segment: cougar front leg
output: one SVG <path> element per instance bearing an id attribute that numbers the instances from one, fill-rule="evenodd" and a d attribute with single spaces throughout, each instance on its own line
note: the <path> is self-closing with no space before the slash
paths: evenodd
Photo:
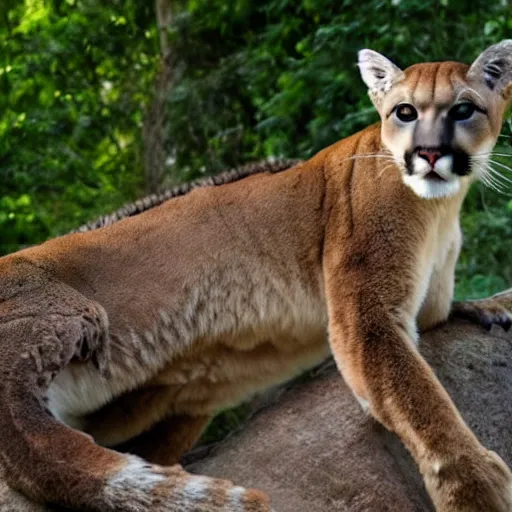
<path id="1" fill-rule="evenodd" d="M 89 436 L 71 429 L 54 419 L 46 407 L 45 398 L 47 389 L 53 377 L 73 358 L 94 361 L 100 372 L 107 370 L 106 316 L 102 308 L 67 286 L 53 280 L 40 285 L 34 285 L 24 295 L 19 289 L 14 299 L 1 302 L 0 335 L 0 459 L 8 484 L 37 502 L 96 512 L 191 512 L 199 510 L 206 512 L 234 511 L 269 512 L 268 498 L 261 492 L 234 487 L 228 482 L 188 474 L 180 466 L 164 467 L 152 465 L 135 456 L 123 454 L 97 446 Z"/>
<path id="2" fill-rule="evenodd" d="M 512 510 L 512 474 L 498 456 L 482 447 L 464 422 L 430 368 L 414 347 L 414 319 L 401 316 L 399 305 L 393 302 L 393 292 L 398 282 L 388 275 L 387 288 L 389 301 L 383 302 L 383 294 L 368 286 L 368 273 L 364 277 L 366 285 L 355 274 L 345 275 L 343 281 L 332 273 L 327 279 L 330 341 L 339 369 L 359 400 L 367 405 L 375 418 L 400 437 L 416 461 L 423 476 L 428 491 L 438 511 L 447 512 L 506 512 Z M 347 282 L 354 284 L 347 290 Z"/>
<path id="3" fill-rule="evenodd" d="M 484 299 L 471 300 L 459 302 L 455 302 L 452 307 L 451 316 L 465 318 L 477 323 L 489 331 L 493 324 L 499 325 L 507 332 L 512 325 L 512 290 L 508 290 Z"/>

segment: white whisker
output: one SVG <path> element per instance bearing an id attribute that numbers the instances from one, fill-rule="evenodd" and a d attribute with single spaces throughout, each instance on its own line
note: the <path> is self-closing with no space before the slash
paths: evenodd
<path id="1" fill-rule="evenodd" d="M 498 153 L 493 151 L 493 152 L 478 153 L 474 155 L 470 156 L 473 158 L 478 158 L 492 156 L 511 157 L 512 157 L 512 153 Z"/>
<path id="2" fill-rule="evenodd" d="M 470 93 L 480 100 L 483 104 L 487 103 L 485 101 L 479 93 L 472 88 L 467 86 L 461 90 L 458 94 L 456 99 L 455 102 L 457 102 L 463 94 Z"/>
<path id="3" fill-rule="evenodd" d="M 384 173 L 385 172 L 389 171 L 393 166 L 392 162 L 391 164 L 385 165 L 378 174 L 377 177 L 380 178 Z"/>
<path id="4" fill-rule="evenodd" d="M 506 165 L 491 159 L 488 159 L 485 166 L 489 171 L 503 179 L 509 182 L 510 178 L 504 175 L 503 172 L 504 171 L 508 172 L 512 172 L 512 168 Z M 500 167 L 503 170 L 499 170 L 494 167 L 495 165 Z"/>
<path id="5" fill-rule="evenodd" d="M 504 191 L 493 183 L 494 182 L 490 182 L 485 179 L 480 180 L 482 181 L 487 188 L 491 189 L 500 194 L 506 195 Z"/>
<path id="6" fill-rule="evenodd" d="M 512 168 L 506 165 L 494 160 L 490 159 L 489 159 L 493 164 L 497 165 L 506 170 L 512 172 Z"/>
<path id="7" fill-rule="evenodd" d="M 494 178 L 492 178 L 492 182 L 495 186 L 499 188 L 501 192 L 505 194 L 510 195 L 512 194 L 512 188 L 510 184 L 499 181 Z"/>
<path id="8" fill-rule="evenodd" d="M 512 185 L 512 181 L 509 177 L 504 176 L 494 169 L 490 168 L 489 167 L 489 171 L 492 176 L 493 176 L 495 180 L 500 181 L 501 179 L 501 182 L 504 186 L 507 182 L 508 183 Z"/>
<path id="9" fill-rule="evenodd" d="M 498 182 L 488 174 L 485 174 L 480 176 L 481 181 L 489 188 L 503 195 L 509 196 L 504 189 L 502 184 Z"/>
<path id="10" fill-rule="evenodd" d="M 491 189 L 502 195 L 511 196 L 502 188 L 507 186 L 506 184 L 498 180 L 498 177 L 503 178 L 500 174 L 496 175 L 496 171 L 489 166 L 488 160 L 485 160 L 485 162 L 478 162 L 478 159 L 471 160 L 475 165 L 476 174 L 480 180 L 486 187 Z"/>

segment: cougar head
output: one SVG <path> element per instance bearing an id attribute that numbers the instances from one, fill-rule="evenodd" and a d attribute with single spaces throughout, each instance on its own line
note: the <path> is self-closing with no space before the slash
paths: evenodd
<path id="1" fill-rule="evenodd" d="M 477 178 L 486 179 L 490 154 L 500 132 L 504 115 L 512 99 L 512 40 L 505 40 L 484 51 L 471 66 L 455 62 L 426 63 L 413 65 L 403 71 L 381 54 L 367 49 L 359 52 L 359 67 L 363 80 L 369 89 L 369 94 L 382 119 L 381 137 L 383 144 L 392 155 L 402 172 L 404 182 L 419 196 L 425 198 L 436 198 L 454 195 L 466 184 Z"/>

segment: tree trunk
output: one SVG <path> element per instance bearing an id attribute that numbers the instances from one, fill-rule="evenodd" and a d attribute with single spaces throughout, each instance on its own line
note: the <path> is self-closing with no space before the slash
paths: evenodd
<path id="1" fill-rule="evenodd" d="M 166 142 L 168 129 L 166 101 L 173 82 L 173 60 L 172 46 L 170 42 L 168 32 L 173 20 L 170 0 L 156 0 L 155 6 L 157 25 L 159 34 L 161 57 L 159 69 L 156 73 L 152 100 L 148 106 L 145 115 L 142 133 L 143 137 L 143 160 L 145 172 L 145 184 L 147 193 L 155 193 L 160 187 L 165 176 L 166 164 L 169 153 Z"/>

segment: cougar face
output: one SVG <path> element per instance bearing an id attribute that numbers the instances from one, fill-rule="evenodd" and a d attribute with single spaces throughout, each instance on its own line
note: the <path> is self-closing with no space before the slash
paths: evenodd
<path id="1" fill-rule="evenodd" d="M 512 95 L 508 86 L 512 72 L 512 39 L 490 47 L 470 66 L 454 62 L 427 63 L 412 66 L 403 71 L 383 56 L 370 50 L 362 50 L 359 54 L 359 64 L 363 79 L 369 88 L 369 94 L 381 117 L 382 123 L 382 141 L 401 170 L 404 182 L 419 196 L 425 198 L 436 198 L 454 195 L 466 184 L 475 179 L 485 176 L 488 158 L 500 132 L 503 115 Z"/>

